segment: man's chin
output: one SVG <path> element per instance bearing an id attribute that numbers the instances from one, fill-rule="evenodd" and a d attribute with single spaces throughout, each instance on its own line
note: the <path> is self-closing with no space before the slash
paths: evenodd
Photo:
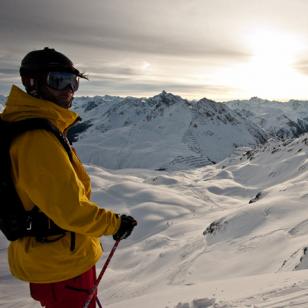
<path id="1" fill-rule="evenodd" d="M 73 98 L 68 99 L 66 98 L 60 99 L 62 98 L 58 98 L 56 102 L 55 103 L 60 106 L 67 109 L 71 107 L 72 105 Z"/>

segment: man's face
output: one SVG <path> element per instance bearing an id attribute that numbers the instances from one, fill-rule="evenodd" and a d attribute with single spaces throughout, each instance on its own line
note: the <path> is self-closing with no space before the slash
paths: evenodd
<path id="1" fill-rule="evenodd" d="M 60 106 L 64 108 L 71 108 L 74 92 L 78 90 L 79 82 L 79 77 L 74 74 L 75 73 L 54 71 L 49 73 L 41 79 L 41 84 L 39 88 L 39 93 L 42 98 L 51 101 Z"/>
<path id="2" fill-rule="evenodd" d="M 72 102 L 74 97 L 74 93 L 72 89 L 69 87 L 63 90 L 56 90 L 46 85 L 43 85 L 40 90 L 40 93 L 42 98 L 50 101 L 61 107 L 68 109 L 72 106 Z"/>

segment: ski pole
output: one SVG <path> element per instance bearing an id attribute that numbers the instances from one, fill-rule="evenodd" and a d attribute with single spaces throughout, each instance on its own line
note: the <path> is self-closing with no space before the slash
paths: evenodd
<path id="1" fill-rule="evenodd" d="M 111 251 L 110 252 L 108 257 L 97 279 L 93 287 L 90 292 L 90 293 L 83 307 L 84 308 L 88 308 L 95 295 L 96 292 L 99 284 L 110 262 L 119 244 L 120 240 L 120 239 L 116 241 Z"/>

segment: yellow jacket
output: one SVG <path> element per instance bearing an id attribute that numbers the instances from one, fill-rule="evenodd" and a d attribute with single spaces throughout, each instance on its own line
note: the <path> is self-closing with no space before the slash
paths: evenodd
<path id="1" fill-rule="evenodd" d="M 67 232 L 65 237 L 55 242 L 49 243 L 40 243 L 32 237 L 27 237 L 11 242 L 8 251 L 9 266 L 12 274 L 22 280 L 39 283 L 55 282 L 65 280 L 79 275 L 93 266 L 102 255 L 102 248 L 98 238 L 103 235 L 113 235 L 119 229 L 120 219 L 112 212 L 98 207 L 95 203 L 90 201 L 91 188 L 89 177 L 75 153 L 73 151 L 73 162 L 70 161 L 66 151 L 54 135 L 44 130 L 28 131 L 15 139 L 10 149 L 13 179 L 18 193 L 26 210 L 31 210 L 35 205 L 59 226 L 66 230 L 76 232 L 76 247 L 74 251 L 70 251 L 70 232 Z M 6 121 L 16 121 L 28 118 L 40 117 L 48 119 L 62 132 L 75 122 L 78 116 L 76 113 L 48 101 L 37 99 L 25 93 L 17 87 L 13 86 L 5 107 L 1 116 Z"/>

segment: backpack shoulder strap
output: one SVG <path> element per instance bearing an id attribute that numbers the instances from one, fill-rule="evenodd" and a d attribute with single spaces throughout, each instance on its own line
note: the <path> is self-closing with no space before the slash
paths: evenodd
<path id="1" fill-rule="evenodd" d="M 11 210 L 19 211 L 20 216 L 24 215 L 24 209 L 14 187 L 14 185 L 10 177 L 11 159 L 10 161 L 9 149 L 12 142 L 15 138 L 28 131 L 42 129 L 51 132 L 60 142 L 66 151 L 71 162 L 73 161 L 72 154 L 72 150 L 68 140 L 64 134 L 59 129 L 46 119 L 40 118 L 35 118 L 27 119 L 15 122 L 7 122 L 0 118 L 0 159 L 4 165 L 0 174 L 0 193 L 1 191 L 1 184 L 5 185 L 7 191 L 6 200 L 11 200 L 15 196 L 14 204 L 17 205 Z M 40 213 L 40 220 L 47 222 L 47 232 L 45 229 L 41 230 L 39 229 L 45 224 L 39 223 L 39 228 L 32 234 L 32 230 L 27 227 L 25 231 L 22 226 L 11 232 L 11 226 L 6 230 L 6 226 L 1 219 L 1 214 L 0 217 L 0 228 L 6 235 L 9 240 L 15 240 L 21 237 L 29 235 L 35 236 L 38 241 L 45 242 L 51 242 L 62 238 L 66 231 L 60 228 L 55 224 L 46 216 L 42 213 Z M 70 248 L 72 252 L 75 248 L 75 233 L 71 231 L 71 241 Z M 35 224 L 37 220 L 28 213 L 26 218 Z M 57 239 L 51 240 L 47 239 L 49 235 L 60 235 Z M 11 190 L 7 190 L 8 185 Z"/>
<path id="2" fill-rule="evenodd" d="M 6 129 L 8 147 L 13 140 L 13 139 L 26 132 L 29 131 L 41 129 L 48 131 L 55 135 L 66 151 L 68 155 L 70 160 L 72 161 L 72 151 L 68 140 L 65 135 L 61 133 L 59 129 L 46 119 L 40 118 L 32 118 L 14 122 L 8 122 L 1 120 L 0 125 L 4 126 L 5 131 Z"/>

